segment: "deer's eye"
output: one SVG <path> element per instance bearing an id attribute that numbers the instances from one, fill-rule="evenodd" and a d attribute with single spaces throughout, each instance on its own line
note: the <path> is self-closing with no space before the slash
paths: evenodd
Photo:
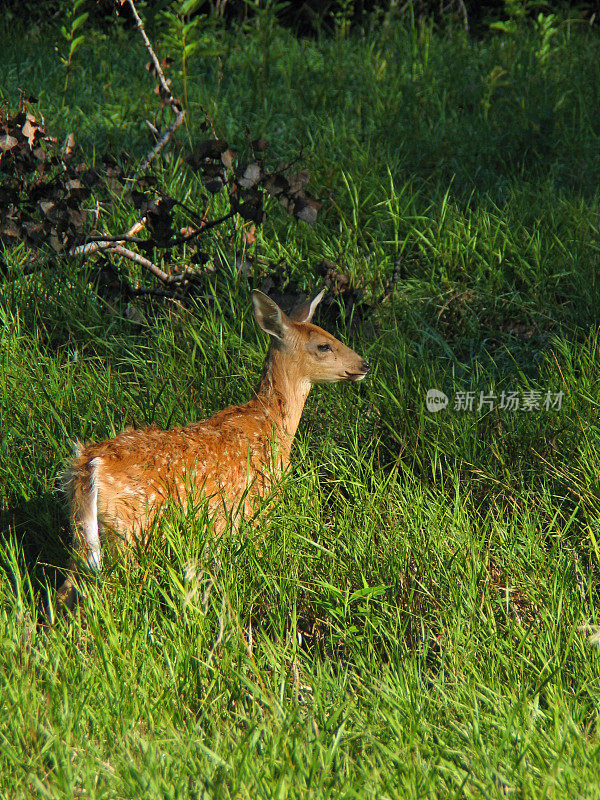
<path id="1" fill-rule="evenodd" d="M 329 344 L 321 344 L 319 345 L 318 346 L 318 350 L 323 353 L 331 351 L 331 348 Z"/>

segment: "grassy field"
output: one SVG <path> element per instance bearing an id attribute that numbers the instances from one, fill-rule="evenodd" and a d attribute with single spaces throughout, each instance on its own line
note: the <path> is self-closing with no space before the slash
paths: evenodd
<path id="1" fill-rule="evenodd" d="M 238 34 L 198 29 L 199 47 L 183 69 L 177 31 L 156 20 L 155 38 L 160 54 L 172 53 L 175 91 L 188 97 L 189 125 L 178 138 L 184 150 L 200 137 L 201 105 L 209 109 L 218 130 L 233 142 L 264 134 L 277 158 L 292 158 L 300 147 L 324 206 L 315 228 L 294 223 L 274 206 L 250 251 L 253 263 L 242 275 L 235 266 L 243 232 L 224 228 L 207 243 L 218 269 L 190 309 L 141 303 L 136 309 L 100 297 L 93 265 L 63 260 L 29 276 L 20 275 L 30 256 L 20 248 L 4 254 L 9 273 L 0 278 L 0 796 L 8 798 L 245 798 L 600 797 L 600 605 L 600 364 L 598 28 L 565 19 L 520 22 L 512 33 L 491 32 L 480 39 L 405 21 L 336 40 L 301 41 L 266 18 Z M 35 627 L 41 606 L 52 598 L 66 559 L 68 524 L 55 480 L 76 439 L 104 438 L 130 424 L 180 425 L 250 396 L 266 347 L 252 320 L 248 291 L 269 276 L 311 292 L 321 287 L 323 258 L 348 275 L 370 303 L 348 320 L 330 313 L 319 321 L 372 362 L 372 375 L 359 386 L 317 387 L 309 399 L 280 501 L 265 508 L 260 525 L 215 545 L 201 509 L 185 517 L 172 508 L 145 551 L 113 558 L 100 579 L 84 581 L 79 611 L 51 628 Z M 19 37 L 5 21 L 0 32 L 0 96 L 15 104 L 19 87 L 37 95 L 48 127 L 60 136 L 74 130 L 89 162 L 108 148 L 138 156 L 147 148 L 144 120 L 156 108 L 137 35 L 119 28 L 109 35 L 87 30 L 64 93 L 65 71 L 54 49 L 60 32 L 39 27 Z M 203 192 L 175 145 L 156 169 L 173 192 L 201 206 Z M 541 409 L 500 409 L 501 392 L 540 393 Z M 431 387 L 447 392 L 450 406 L 436 414 L 426 411 L 425 395 Z M 135 220 L 117 205 L 102 221 L 114 233 Z M 460 392 L 475 392 L 473 410 L 454 410 Z M 546 392 L 563 393 L 561 408 L 543 409 Z M 498 399 L 478 409 L 480 392 Z"/>

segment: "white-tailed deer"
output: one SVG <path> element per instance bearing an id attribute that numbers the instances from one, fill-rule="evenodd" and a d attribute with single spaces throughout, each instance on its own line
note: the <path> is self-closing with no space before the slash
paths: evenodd
<path id="1" fill-rule="evenodd" d="M 246 404 L 231 406 L 202 421 L 166 431 L 155 428 L 125 431 L 112 439 L 79 447 L 69 466 L 65 488 L 69 499 L 75 549 L 91 569 L 99 570 L 101 566 L 101 531 L 113 533 L 128 542 L 143 538 L 144 532 L 169 499 L 186 506 L 190 497 L 207 499 L 216 534 L 222 533 L 230 519 L 251 513 L 257 499 L 267 494 L 289 463 L 291 446 L 312 384 L 363 380 L 369 369 L 369 363 L 325 331 L 310 322 L 324 292 L 297 308 L 288 317 L 267 295 L 255 290 L 252 294 L 255 319 L 271 339 L 258 390 Z M 59 605 L 72 607 L 75 597 L 75 586 L 68 576 L 58 594 Z"/>

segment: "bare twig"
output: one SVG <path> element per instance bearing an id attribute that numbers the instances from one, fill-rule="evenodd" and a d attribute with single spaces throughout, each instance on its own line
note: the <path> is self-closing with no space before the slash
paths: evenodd
<path id="1" fill-rule="evenodd" d="M 173 123 L 165 132 L 146 157 L 136 172 L 131 180 L 135 180 L 139 175 L 143 173 L 158 154 L 165 146 L 168 143 L 176 129 L 183 123 L 185 116 L 185 111 L 180 109 Z"/>
<path id="2" fill-rule="evenodd" d="M 133 225 L 127 233 L 127 236 L 133 236 L 140 232 L 145 226 L 147 222 L 147 218 L 148 217 L 144 216 Z"/>
<path id="3" fill-rule="evenodd" d="M 153 64 L 155 73 L 162 89 L 163 94 L 175 116 L 175 120 L 156 143 L 144 160 L 132 178 L 134 180 L 147 169 L 150 164 L 170 140 L 173 134 L 182 123 L 185 117 L 185 111 L 174 97 L 165 78 L 160 62 L 145 31 L 143 23 L 137 11 L 134 0 L 126 0 L 131 10 L 145 45 Z"/>
<path id="4" fill-rule="evenodd" d="M 187 212 L 190 216 L 196 220 L 198 225 L 200 226 L 204 225 L 207 219 L 209 208 L 206 208 L 202 217 L 197 214 L 196 211 L 185 204 L 181 201 L 175 200 L 175 204 Z"/>
<path id="5" fill-rule="evenodd" d="M 69 251 L 69 256 L 84 255 L 90 255 L 94 252 L 100 249 L 105 249 L 110 246 L 112 242 L 124 242 L 131 241 L 131 237 L 143 229 L 148 218 L 144 217 L 134 224 L 127 233 L 119 237 L 110 237 L 107 233 L 106 237 L 101 236 L 92 238 L 86 244 L 80 245 L 73 248 Z"/>
<path id="6" fill-rule="evenodd" d="M 89 237 L 89 243 L 99 243 L 104 242 L 109 244 L 112 243 L 126 243 L 135 244 L 142 246 L 153 244 L 152 240 L 134 236 L 128 234 L 120 234 L 116 235 L 102 234 Z"/>
<path id="7" fill-rule="evenodd" d="M 168 246 L 171 247 L 175 245 L 186 243 L 191 240 L 192 240 L 202 233 L 206 232 L 208 230 L 221 224 L 235 215 L 236 211 L 230 210 L 229 212 L 221 217 L 205 222 L 197 229 L 190 233 L 180 237 L 175 237 L 169 241 Z"/>
<path id="8" fill-rule="evenodd" d="M 175 102 L 171 91 L 163 73 L 162 68 L 144 28 L 143 23 L 137 11 L 134 0 L 127 0 L 129 6 L 131 10 L 147 50 L 152 60 L 157 77 L 162 87 L 164 93 L 176 115 L 178 111 L 174 108 Z"/>
<path id="9" fill-rule="evenodd" d="M 105 240 L 100 241 L 94 241 L 81 245 L 76 246 L 69 251 L 69 256 L 86 255 L 90 255 L 98 250 L 110 248 L 113 243 Z M 124 241 L 122 238 L 117 241 Z"/>
<path id="10" fill-rule="evenodd" d="M 180 273 L 171 275 L 165 272 L 150 260 L 133 251 L 118 244 L 112 243 L 106 243 L 105 249 L 116 254 L 127 258 L 150 272 L 154 275 L 166 285 L 180 285 L 185 286 L 186 283 L 192 280 L 197 273 L 192 269 L 187 269 Z M 143 293 L 152 293 L 150 292 L 139 292 L 139 290 L 133 290 L 134 292 Z"/>
<path id="11" fill-rule="evenodd" d="M 145 239 L 131 235 L 132 231 L 141 229 L 141 223 L 137 223 L 125 234 L 114 235 L 102 234 L 93 237 L 85 244 L 77 246 L 69 251 L 69 255 L 89 255 L 99 249 L 114 249 L 114 245 L 129 243 L 144 247 L 150 245 L 163 248 L 168 248 L 189 242 L 208 230 L 221 224 L 234 215 L 235 211 L 231 210 L 221 217 L 202 223 L 199 228 L 183 236 L 174 237 L 161 244 L 157 244 L 150 239 Z"/>
<path id="12" fill-rule="evenodd" d="M 174 279 L 148 259 L 135 252 L 115 243 L 106 243 L 105 247 L 111 251 L 128 259 L 148 270 L 158 278 L 165 283 L 170 283 Z"/>

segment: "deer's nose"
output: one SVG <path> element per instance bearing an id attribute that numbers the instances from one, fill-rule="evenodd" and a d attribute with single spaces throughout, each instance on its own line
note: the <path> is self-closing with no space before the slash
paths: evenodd
<path id="1" fill-rule="evenodd" d="M 368 361 L 364 359 L 362 361 L 362 369 L 365 373 L 369 371 L 370 367 L 370 365 Z"/>

